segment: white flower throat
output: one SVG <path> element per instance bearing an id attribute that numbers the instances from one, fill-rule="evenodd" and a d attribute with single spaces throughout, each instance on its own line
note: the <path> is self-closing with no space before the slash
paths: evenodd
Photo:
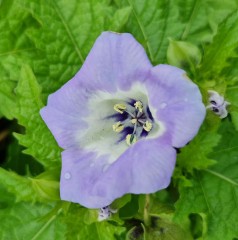
<path id="1" fill-rule="evenodd" d="M 126 132 L 124 133 L 125 139 L 127 144 L 130 145 L 136 142 L 140 137 L 147 136 L 147 135 L 151 130 L 153 126 L 153 118 L 150 111 L 148 107 L 145 110 L 141 101 L 131 100 L 132 101 L 125 103 L 127 104 L 122 103 L 116 104 L 114 106 L 114 110 L 119 113 L 112 116 L 116 118 L 122 118 L 123 122 L 121 121 L 116 122 L 112 127 L 113 131 L 118 132 L 116 133 Z M 123 120 L 123 118 L 120 114 L 125 116 Z"/>
<path id="2" fill-rule="evenodd" d="M 76 135 L 79 143 L 86 150 L 95 152 L 99 156 L 108 155 L 110 159 L 108 165 L 115 161 L 118 157 L 132 145 L 138 141 L 144 139 L 158 138 L 159 136 L 163 135 L 165 131 L 165 127 L 163 123 L 156 118 L 156 109 L 151 106 L 148 100 L 148 93 L 145 87 L 141 84 L 135 84 L 128 90 L 119 90 L 112 93 L 101 91 L 99 91 L 90 98 L 88 106 L 89 113 L 85 120 L 86 125 L 84 129 L 80 129 Z"/>

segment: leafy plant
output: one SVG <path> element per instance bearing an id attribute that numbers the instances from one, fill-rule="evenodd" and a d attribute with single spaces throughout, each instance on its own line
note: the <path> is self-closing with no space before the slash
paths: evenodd
<path id="1" fill-rule="evenodd" d="M 117 239 L 216 239 L 233 240 L 238 238 L 238 231 L 236 227 L 238 220 L 237 206 L 238 186 L 238 160 L 237 156 L 238 142 L 238 71 L 238 43 L 237 39 L 238 27 L 238 0 L 232 0 L 190 0 L 186 1 L 178 0 L 171 1 L 165 0 L 87 0 L 52 1 L 40 0 L 0 0 L 0 147 L 1 160 L 0 177 L 0 239 L 7 239 Z M 179 150 L 176 168 L 171 185 L 165 190 L 150 195 L 150 201 L 141 195 L 127 195 L 113 203 L 119 211 L 107 221 L 97 222 L 98 210 L 89 210 L 76 204 L 60 201 L 59 184 L 61 161 L 61 150 L 38 113 L 45 104 L 48 95 L 58 89 L 76 74 L 82 65 L 99 33 L 107 30 L 118 32 L 130 32 L 145 48 L 152 64 L 168 63 L 186 69 L 189 77 L 200 87 L 205 105 L 208 101 L 207 90 L 216 90 L 232 104 L 227 108 L 230 113 L 227 118 L 222 120 L 208 111 L 206 119 L 196 138 L 184 148 Z M 5 127 L 2 121 L 10 123 Z"/>

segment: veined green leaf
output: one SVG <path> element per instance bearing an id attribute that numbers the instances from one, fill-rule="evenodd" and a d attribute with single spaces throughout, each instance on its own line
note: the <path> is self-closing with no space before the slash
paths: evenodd
<path id="1" fill-rule="evenodd" d="M 220 135 L 214 131 L 209 131 L 209 127 L 204 124 L 197 136 L 191 141 L 188 145 L 181 149 L 181 153 L 178 154 L 178 157 L 177 162 L 179 167 L 185 169 L 189 172 L 192 172 L 194 168 L 195 169 L 205 169 L 212 165 L 216 163 L 216 161 L 212 159 L 210 159 L 208 155 L 212 150 L 215 146 L 216 147 L 220 140 Z"/>
<path id="2" fill-rule="evenodd" d="M 148 53 L 150 59 L 154 64 L 166 62 L 166 53 L 169 42 L 169 38 L 172 38 L 176 40 L 188 41 L 197 45 L 200 45 L 207 42 L 210 42 L 217 29 L 217 25 L 223 21 L 231 12 L 238 8 L 238 0 L 230 0 L 225 2 L 221 0 L 200 0 L 202 1 L 194 0 L 185 1 L 179 0 L 172 1 L 164 0 L 124 0 L 122 1 L 116 1 L 117 5 L 120 7 L 130 6 L 132 9 L 132 13 L 126 26 L 125 31 L 131 32 L 144 46 Z"/>
<path id="3" fill-rule="evenodd" d="M 27 148 L 24 152 L 31 155 L 37 159 L 41 163 L 46 167 L 51 167 L 59 165 L 60 155 L 60 149 L 54 139 L 50 132 L 47 128 L 40 116 L 39 112 L 43 105 L 41 98 L 41 89 L 30 67 L 26 65 L 23 65 L 20 78 L 19 83 L 16 89 L 16 95 L 18 98 L 18 109 L 16 113 L 16 116 L 20 124 L 26 128 L 26 134 L 15 134 L 15 135 L 19 141 L 19 143 Z"/>
<path id="4" fill-rule="evenodd" d="M 30 14 L 17 6 L 16 1 L 12 0 L 2 0 L 0 6 L 0 72 L 0 112 L 5 116 L 10 119 L 14 118 L 14 113 L 16 105 L 16 99 L 13 90 L 16 86 L 22 62 L 31 62 L 37 54 L 35 47 L 27 36 L 26 31 L 27 29 L 36 25 L 36 21 L 32 18 Z"/>
<path id="5" fill-rule="evenodd" d="M 1 221 L 0 238 L 8 240 L 13 239 L 23 240 L 27 239 L 36 240 L 41 240 L 54 239 L 65 240 L 65 235 L 66 229 L 64 224 L 60 220 L 61 214 L 63 210 L 53 205 L 39 204 L 29 205 L 29 203 L 21 202 L 10 206 L 0 211 L 0 218 L 5 220 Z"/>
<path id="6" fill-rule="evenodd" d="M 41 1 L 35 0 L 31 1 L 27 0 L 19 0 L 17 3 L 26 9 L 38 20 L 41 25 L 41 27 L 37 29 L 28 29 L 28 35 L 42 53 L 40 58 L 34 59 L 33 70 L 42 87 L 44 97 L 61 87 L 64 83 L 74 76 L 77 71 L 79 70 L 95 40 L 104 29 L 105 22 L 108 15 L 109 8 L 106 0 L 99 1 L 95 0 L 83 1 L 74 0 L 66 1 L 62 0 L 52 1 L 43 0 Z"/>
<path id="7" fill-rule="evenodd" d="M 222 140 L 219 145 L 211 155 L 218 163 L 213 168 L 201 172 L 197 172 L 191 181 L 192 181 L 193 186 L 188 188 L 180 187 L 180 198 L 176 205 L 176 213 L 175 221 L 180 222 L 186 220 L 190 213 L 206 214 L 207 219 L 207 234 L 202 238 L 206 240 L 225 239 L 232 239 L 238 236 L 238 229 L 234 227 L 234 223 L 238 221 L 238 212 L 237 208 L 238 200 L 238 180 L 237 175 L 238 163 L 237 159 L 238 139 L 238 133 L 232 127 L 232 126 L 227 119 L 225 123 L 221 128 L 221 132 L 223 136 Z"/>
<path id="8" fill-rule="evenodd" d="M 109 30 L 110 28 L 113 31 L 120 32 L 124 26 L 127 22 L 132 11 L 131 7 L 125 7 L 121 9 L 118 9 L 114 14 L 110 22 Z"/>
<path id="9" fill-rule="evenodd" d="M 226 17 L 236 9 L 238 8 L 238 0 L 229 0 L 225 1 L 221 0 L 189 0 L 187 1 L 179 0 L 177 1 L 180 14 L 180 19 L 183 24 L 183 29 L 179 39 L 184 41 L 187 40 L 193 43 L 199 44 L 209 42 L 211 42 L 214 34 L 216 33 L 218 24 L 222 23 Z"/>
<path id="10" fill-rule="evenodd" d="M 213 40 L 212 44 L 207 46 L 205 50 L 203 61 L 200 68 L 200 71 L 204 78 L 211 79 L 209 78 L 215 79 L 222 71 L 222 70 L 228 66 L 228 58 L 232 57 L 237 56 L 236 50 L 238 47 L 237 41 L 238 29 L 237 20 L 238 22 L 238 11 L 235 11 L 232 15 L 228 17 L 226 21 L 219 26 L 218 31 L 216 35 Z"/>

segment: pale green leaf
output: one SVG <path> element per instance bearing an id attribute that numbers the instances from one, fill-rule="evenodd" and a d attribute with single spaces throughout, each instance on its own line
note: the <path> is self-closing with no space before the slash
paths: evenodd
<path id="1" fill-rule="evenodd" d="M 167 60 L 170 65 L 176 66 L 185 69 L 189 68 L 193 71 L 195 71 L 195 67 L 201 62 L 201 58 L 202 58 L 201 52 L 198 47 L 188 42 L 178 41 L 177 41 L 170 39 L 170 40 L 167 53 Z"/>

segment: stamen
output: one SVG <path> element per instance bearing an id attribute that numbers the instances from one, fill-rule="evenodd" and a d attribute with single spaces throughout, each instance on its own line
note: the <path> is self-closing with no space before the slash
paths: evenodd
<path id="1" fill-rule="evenodd" d="M 114 106 L 114 110 L 120 113 L 121 115 L 123 113 L 126 108 L 127 107 L 123 104 L 115 104 Z"/>
<path id="2" fill-rule="evenodd" d="M 152 123 L 148 121 L 147 120 L 143 126 L 143 129 L 148 132 L 152 129 Z"/>
<path id="3" fill-rule="evenodd" d="M 136 101 L 134 105 L 137 110 L 139 110 L 139 112 L 142 112 L 143 110 L 143 105 L 140 101 Z"/>
<path id="4" fill-rule="evenodd" d="M 137 141 L 136 136 L 133 134 L 128 134 L 126 137 L 126 142 L 129 146 L 133 144 Z"/>
<path id="5" fill-rule="evenodd" d="M 144 109 L 143 103 L 140 100 L 136 101 L 132 100 L 135 102 L 131 103 L 127 103 L 129 104 L 128 106 L 124 103 L 119 103 L 114 105 L 114 110 L 121 114 L 124 114 L 128 116 L 123 120 L 119 119 L 118 119 L 116 123 L 112 125 L 113 131 L 117 133 L 121 133 L 121 131 L 124 135 L 120 141 L 124 139 L 126 140 L 126 142 L 129 146 L 133 144 L 138 141 L 137 137 L 142 137 L 143 133 L 147 136 L 148 134 L 151 130 L 153 126 L 152 122 L 150 120 L 152 119 L 151 114 L 148 108 L 148 107 Z M 128 133 L 127 128 L 131 129 Z M 133 131 L 131 131 L 132 125 L 133 127 Z M 125 138 L 124 132 L 127 134 Z M 132 107 L 134 104 L 134 108 Z"/>
<path id="6" fill-rule="evenodd" d="M 124 128 L 124 127 L 121 123 L 120 121 L 118 122 L 112 126 L 113 130 L 114 131 L 118 133 L 122 131 Z"/>

